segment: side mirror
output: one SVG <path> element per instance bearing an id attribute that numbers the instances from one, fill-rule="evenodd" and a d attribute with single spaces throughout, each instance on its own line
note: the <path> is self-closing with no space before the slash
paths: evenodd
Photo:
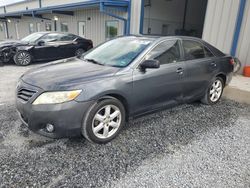
<path id="1" fill-rule="evenodd" d="M 45 45 L 45 41 L 41 40 L 40 42 L 39 40 L 37 44 L 40 46 L 44 46 Z"/>
<path id="2" fill-rule="evenodd" d="M 140 64 L 141 69 L 144 70 L 148 68 L 152 69 L 156 69 L 160 67 L 160 62 L 157 60 L 146 60 Z"/>

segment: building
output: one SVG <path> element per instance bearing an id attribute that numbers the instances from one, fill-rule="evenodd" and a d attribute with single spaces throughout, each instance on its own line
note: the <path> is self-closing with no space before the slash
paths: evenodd
<path id="1" fill-rule="evenodd" d="M 134 34 L 159 35 L 187 35 L 200 37 L 217 47 L 224 52 L 229 54 L 236 55 L 241 61 L 243 66 L 250 65 L 250 0 L 62 0 L 27 0 L 22 2 L 11 4 L 6 6 L 0 7 L 0 40 L 8 38 L 15 39 L 19 39 L 31 33 L 38 31 L 58 31 L 74 33 L 84 37 L 92 39 L 95 45 L 116 36 Z"/>

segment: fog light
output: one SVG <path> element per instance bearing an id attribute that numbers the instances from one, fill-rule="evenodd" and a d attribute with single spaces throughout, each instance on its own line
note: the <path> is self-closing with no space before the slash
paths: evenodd
<path id="1" fill-rule="evenodd" d="M 51 133 L 52 132 L 54 131 L 54 126 L 51 124 L 47 124 L 46 126 L 46 130 Z"/>

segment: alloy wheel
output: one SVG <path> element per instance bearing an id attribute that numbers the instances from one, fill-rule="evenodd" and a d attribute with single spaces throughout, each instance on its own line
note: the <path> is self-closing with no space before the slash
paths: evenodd
<path id="1" fill-rule="evenodd" d="M 210 100 L 213 102 L 217 102 L 220 98 L 222 93 L 223 85 L 221 81 L 222 80 L 216 79 L 218 80 L 215 80 L 210 89 L 210 94 L 209 92 L 210 96 Z"/>
<path id="2" fill-rule="evenodd" d="M 95 115 L 92 122 L 92 130 L 95 136 L 101 139 L 105 139 L 109 138 L 115 134 L 119 128 L 121 124 L 122 117 L 121 116 L 121 112 L 119 108 L 117 106 L 113 105 L 107 105 L 103 107 L 102 107 Z"/>
<path id="3" fill-rule="evenodd" d="M 17 61 L 18 61 L 20 65 L 27 65 L 31 62 L 31 58 L 30 54 L 29 54 L 25 52 L 20 52 L 17 56 Z"/>

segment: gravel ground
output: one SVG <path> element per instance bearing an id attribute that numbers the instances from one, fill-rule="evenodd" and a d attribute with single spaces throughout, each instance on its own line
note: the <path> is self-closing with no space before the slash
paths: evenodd
<path id="1" fill-rule="evenodd" d="M 92 144 L 80 138 L 54 140 L 39 136 L 27 130 L 27 128 L 21 125 L 15 110 L 14 99 L 14 90 L 17 79 L 28 67 L 5 66 L 0 68 L 1 79 L 0 84 L 0 187 L 103 187 L 250 187 L 250 106 L 227 100 L 223 100 L 215 106 L 206 106 L 198 103 L 183 105 L 130 121 L 117 139 L 105 145 Z"/>

